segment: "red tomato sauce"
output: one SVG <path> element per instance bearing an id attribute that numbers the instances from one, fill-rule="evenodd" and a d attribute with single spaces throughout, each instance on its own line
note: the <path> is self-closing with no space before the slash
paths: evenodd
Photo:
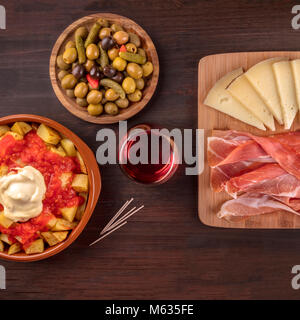
<path id="1" fill-rule="evenodd" d="M 0 225 L 0 232 L 7 234 L 12 242 L 16 242 L 15 237 L 26 247 L 38 237 L 38 232 L 48 231 L 47 223 L 54 217 L 61 217 L 60 208 L 78 206 L 82 204 L 84 200 L 71 186 L 72 178 L 67 185 L 63 189 L 60 177 L 62 173 L 69 172 L 73 174 L 80 173 L 80 166 L 77 158 L 66 156 L 64 157 L 49 150 L 44 142 L 36 133 L 33 129 L 20 140 L 15 140 L 12 135 L 6 135 L 0 141 L 0 165 L 4 165 L 8 166 L 8 172 L 14 171 L 15 168 L 22 167 L 28 165 L 33 167 L 40 171 L 44 178 L 47 190 L 43 202 L 43 209 L 40 215 L 25 222 L 21 223 L 19 222 L 14 224 L 9 228 L 5 228 Z"/>

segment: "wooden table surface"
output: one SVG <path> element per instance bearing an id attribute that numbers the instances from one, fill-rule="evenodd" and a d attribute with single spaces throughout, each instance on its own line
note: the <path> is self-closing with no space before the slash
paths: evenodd
<path id="1" fill-rule="evenodd" d="M 197 216 L 197 176 L 185 176 L 185 165 L 181 166 L 175 177 L 166 184 L 153 188 L 137 185 L 124 176 L 117 165 L 105 165 L 100 167 L 103 186 L 98 205 L 89 223 L 79 238 L 66 250 L 50 259 L 33 263 L 19 263 L 0 261 L 7 271 L 7 290 L 0 290 L 0 299 L 16 298 L 21 299 L 180 299 L 300 298 L 300 292 L 291 289 L 291 267 L 300 263 L 300 230 L 235 230 L 211 228 L 200 223 Z M 145 122 L 168 128 L 197 128 L 197 70 L 199 58 L 209 54 L 240 51 L 300 50 L 300 32 L 291 28 L 291 8 L 297 1 L 219 1 L 155 0 L 151 1 L 125 0 L 118 1 L 90 0 L 81 1 L 69 0 L 58 1 L 48 0 L 1 0 L 7 11 L 7 31 L 0 30 L 0 116 L 21 113 L 39 114 L 53 119 L 74 130 L 95 152 L 100 144 L 96 140 L 96 132 L 104 126 L 87 123 L 76 118 L 62 107 L 54 94 L 49 80 L 48 65 L 51 50 L 58 36 L 66 26 L 82 16 L 99 12 L 111 12 L 126 16 L 141 24 L 153 39 L 160 59 L 161 71 L 158 88 L 155 96 L 144 110 L 129 121 L 129 126 Z M 100 230 L 123 203 L 132 196 L 138 204 L 145 204 L 145 209 L 134 217 L 126 226 L 93 247 L 87 245 L 96 239 Z M 106 126 L 117 131 L 118 125 L 110 125 Z"/>

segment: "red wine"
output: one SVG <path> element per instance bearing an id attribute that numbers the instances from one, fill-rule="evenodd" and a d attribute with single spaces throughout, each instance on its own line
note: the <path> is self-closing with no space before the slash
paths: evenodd
<path id="1" fill-rule="evenodd" d="M 146 184 L 152 184 L 165 182 L 172 176 L 178 167 L 178 163 L 176 160 L 176 154 L 172 140 L 171 143 L 169 138 L 154 132 L 150 130 L 139 130 L 138 132 L 127 135 L 121 144 L 119 151 L 119 160 L 122 170 L 131 178 L 139 182 Z M 138 143 L 142 145 L 141 149 L 147 149 L 148 159 L 147 163 L 132 163 L 132 158 L 136 156 L 136 147 L 133 147 Z M 157 135 L 158 146 L 155 144 L 155 154 L 157 159 L 156 163 L 151 163 L 151 135 Z M 168 145 L 168 148 L 163 148 L 163 144 Z M 147 146 L 142 144 L 147 141 Z"/>

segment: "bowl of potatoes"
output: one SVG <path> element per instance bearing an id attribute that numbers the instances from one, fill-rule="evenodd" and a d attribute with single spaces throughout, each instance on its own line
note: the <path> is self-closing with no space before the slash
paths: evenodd
<path id="1" fill-rule="evenodd" d="M 157 86 L 159 74 L 159 62 L 157 52 L 151 39 L 144 29 L 130 19 L 115 14 L 105 13 L 100 13 L 84 17 L 76 21 L 64 30 L 57 40 L 53 48 L 50 59 L 50 78 L 55 94 L 65 108 L 74 115 L 88 122 L 103 124 L 108 124 L 128 119 L 142 110 L 147 104 L 153 95 Z"/>
<path id="2" fill-rule="evenodd" d="M 97 203 L 101 189 L 101 177 L 97 162 L 93 153 L 87 145 L 69 129 L 50 119 L 36 115 L 20 114 L 0 118 L 0 254 L 0 258 L 16 261 L 34 261 L 44 259 L 54 255 L 66 248 L 76 239 L 83 230 L 90 218 Z"/>

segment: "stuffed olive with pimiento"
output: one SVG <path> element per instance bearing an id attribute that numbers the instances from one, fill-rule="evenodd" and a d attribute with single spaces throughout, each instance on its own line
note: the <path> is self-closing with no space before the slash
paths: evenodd
<path id="1" fill-rule="evenodd" d="M 84 26 L 77 28 L 74 33 L 74 37 L 67 42 L 64 47 L 64 51 L 58 56 L 56 62 L 58 70 L 57 76 L 61 84 L 61 87 L 66 90 L 66 94 L 69 98 L 74 99 L 79 106 L 85 108 L 91 116 L 102 116 L 104 113 L 113 116 L 118 114 L 120 110 L 128 108 L 131 103 L 135 103 L 141 100 L 143 96 L 143 91 L 147 85 L 147 83 L 153 72 L 153 65 L 151 61 L 148 61 L 146 52 L 142 47 L 142 40 L 138 35 L 133 32 L 129 32 L 122 26 L 116 23 L 112 23 L 105 19 L 100 18 L 92 25 L 90 29 Z"/>

